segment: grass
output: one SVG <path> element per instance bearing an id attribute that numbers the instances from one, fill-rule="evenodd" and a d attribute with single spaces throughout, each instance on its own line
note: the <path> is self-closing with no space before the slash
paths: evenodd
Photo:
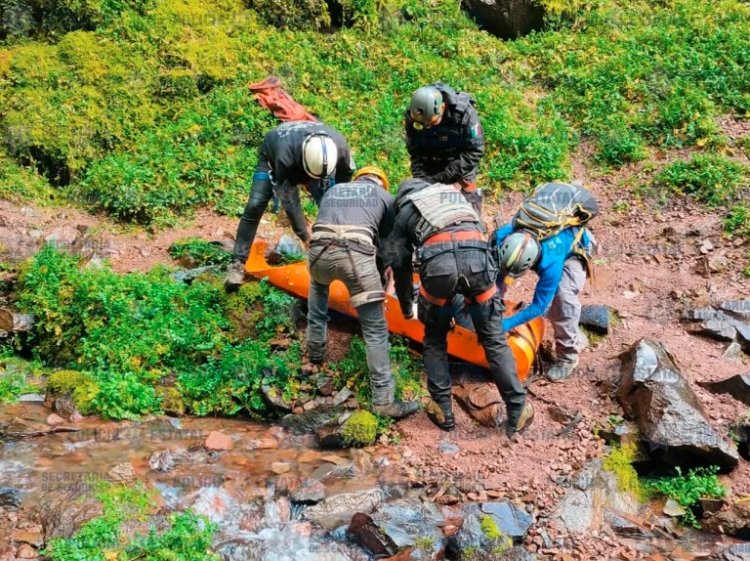
<path id="1" fill-rule="evenodd" d="M 381 165 L 396 182 L 409 173 L 402 129 L 402 113 L 411 92 L 423 83 L 441 79 L 475 94 L 489 146 L 480 170 L 480 182 L 487 190 L 525 189 L 545 180 L 569 178 L 571 153 L 583 138 L 595 146 L 595 164 L 606 168 L 646 158 L 654 148 L 691 147 L 708 150 L 723 144 L 714 119 L 725 113 L 750 114 L 747 36 L 750 32 L 750 8 L 738 0 L 672 0 L 665 2 L 606 0 L 543 0 L 549 11 L 547 30 L 515 41 L 502 42 L 479 29 L 459 8 L 459 0 L 346 0 L 342 28 L 331 29 L 321 0 L 290 1 L 192 0 L 64 0 L 28 29 L 13 29 L 0 49 L 0 97 L 4 116 L 0 132 L 0 192 L 37 201 L 65 199 L 124 221 L 163 226 L 203 205 L 231 214 L 240 213 L 263 135 L 276 121 L 249 96 L 244 85 L 273 73 L 281 77 L 290 94 L 348 136 L 358 162 Z"/>
<path id="2" fill-rule="evenodd" d="M 232 256 L 230 252 L 226 250 L 218 243 L 208 242 L 204 240 L 196 238 L 189 238 L 191 239 L 180 240 L 174 243 L 169 249 L 169 255 L 174 259 L 189 267 L 198 267 L 212 265 L 229 264 L 232 260 Z"/>
<path id="3" fill-rule="evenodd" d="M 602 465 L 605 470 L 614 474 L 616 478 L 619 489 L 624 492 L 630 493 L 639 499 L 644 499 L 646 495 L 639 479 L 638 474 L 633 466 L 637 453 L 637 443 L 628 443 L 621 446 L 612 446 L 611 450 L 604 456 Z"/>

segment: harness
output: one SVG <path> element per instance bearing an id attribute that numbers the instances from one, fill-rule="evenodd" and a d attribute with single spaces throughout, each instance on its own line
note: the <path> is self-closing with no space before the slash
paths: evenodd
<path id="1" fill-rule="evenodd" d="M 486 241 L 482 233 L 475 230 L 468 231 L 439 232 L 430 236 L 422 243 L 422 247 L 440 243 L 452 243 L 452 252 L 457 263 L 459 262 L 459 249 L 458 242 L 463 241 Z M 497 286 L 493 283 L 488 289 L 472 297 L 465 296 L 464 301 L 467 306 L 473 303 L 481 304 L 491 299 L 497 291 Z M 442 307 L 448 303 L 449 299 L 435 297 L 428 293 L 422 284 L 420 284 L 419 293 L 431 304 Z M 489 256 L 489 248 L 485 251 Z"/>
<path id="2" fill-rule="evenodd" d="M 310 246 L 323 248 L 309 264 L 310 268 L 314 267 L 322 255 L 331 247 L 337 247 L 345 249 L 353 272 L 361 293 L 361 298 L 352 297 L 352 305 L 357 306 L 355 299 L 365 302 L 372 299 L 372 294 L 365 292 L 363 283 L 353 257 L 352 251 L 367 255 L 377 255 L 377 250 L 373 238 L 373 234 L 369 229 L 350 225 L 314 224 Z M 381 299 L 386 295 L 383 291 Z"/>

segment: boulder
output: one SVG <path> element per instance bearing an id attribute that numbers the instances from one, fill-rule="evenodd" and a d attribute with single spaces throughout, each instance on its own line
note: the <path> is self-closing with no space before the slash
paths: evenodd
<path id="1" fill-rule="evenodd" d="M 334 495 L 329 497 L 317 504 L 309 507 L 303 513 L 304 518 L 326 529 L 331 530 L 345 524 L 349 524 L 353 516 L 358 513 L 369 514 L 385 500 L 385 493 L 379 488 L 370 489 Z"/>
<path id="2" fill-rule="evenodd" d="M 306 479 L 291 492 L 290 497 L 292 502 L 300 504 L 314 504 L 324 500 L 326 493 L 326 486 L 319 480 L 311 477 Z"/>
<path id="3" fill-rule="evenodd" d="M 81 493 L 81 488 L 76 488 L 63 493 L 51 492 L 41 496 L 31 512 L 31 518 L 43 528 L 44 540 L 47 544 L 53 538 L 67 538 L 74 534 L 86 522 L 102 514 L 102 504 L 88 493 Z"/>
<path id="4" fill-rule="evenodd" d="M 412 559 L 439 559 L 439 553 L 446 547 L 446 540 L 441 528 L 446 522 L 441 510 L 433 503 L 407 499 L 403 499 L 380 505 L 373 514 L 372 518 L 389 542 L 395 544 L 397 550 L 410 549 L 412 553 Z"/>
<path id="5" fill-rule="evenodd" d="M 107 474 L 110 480 L 120 482 L 126 482 L 134 480 L 136 477 L 136 473 L 134 468 L 130 462 L 124 462 L 113 467 Z"/>
<path id="6" fill-rule="evenodd" d="M 152 453 L 149 458 L 148 461 L 150 468 L 155 471 L 168 472 L 174 467 L 174 461 L 169 449 L 165 449 L 165 450 Z"/>
<path id="7" fill-rule="evenodd" d="M 544 22 L 545 11 L 541 5 L 534 0 L 467 0 L 463 5 L 466 10 L 477 22 L 483 28 L 502 39 L 514 39 L 526 35 L 532 31 L 542 29 Z"/>
<path id="8" fill-rule="evenodd" d="M 750 547 L 746 544 L 736 544 L 721 551 L 721 561 L 750 561 Z"/>
<path id="9" fill-rule="evenodd" d="M 218 431 L 211 431 L 209 434 L 204 443 L 204 448 L 209 451 L 225 451 L 233 449 L 233 442 L 230 436 Z"/>
<path id="10" fill-rule="evenodd" d="M 750 540 L 750 504 L 742 501 L 737 501 L 731 505 L 731 508 L 714 513 L 707 514 L 701 522 L 702 528 L 708 531 L 728 535 L 743 540 Z"/>
<path id="11" fill-rule="evenodd" d="M 496 428 L 502 425 L 503 421 L 503 417 L 502 413 L 503 409 L 501 398 L 495 384 L 489 383 L 474 384 L 470 383 L 456 384 L 453 387 L 453 394 L 457 401 L 467 412 L 470 416 L 482 425 L 489 428 Z"/>
<path id="12" fill-rule="evenodd" d="M 698 382 L 698 384 L 714 394 L 727 394 L 749 406 L 750 404 L 750 372 L 735 375 L 720 381 L 710 382 Z"/>
<path id="13" fill-rule="evenodd" d="M 687 310 L 683 316 L 686 320 L 701 323 L 694 332 L 722 341 L 738 342 L 746 353 L 750 353 L 750 304 L 750 300 L 723 302 L 713 307 L 701 308 Z"/>
<path id="14" fill-rule="evenodd" d="M 579 325 L 599 335 L 608 335 L 610 327 L 611 311 L 609 307 L 605 305 L 583 305 L 581 309 L 581 313 L 579 321 Z"/>
<path id="15" fill-rule="evenodd" d="M 513 544 L 522 541 L 533 521 L 532 516 L 509 501 L 501 502 L 473 503 L 462 506 L 464 521 L 459 531 L 448 540 L 446 555 L 450 558 L 461 559 L 465 551 L 488 551 L 507 552 Z"/>
<path id="16" fill-rule="evenodd" d="M 640 509 L 637 497 L 628 492 L 620 491 L 615 474 L 602 469 L 602 459 L 595 459 L 585 467 L 550 515 L 550 519 L 569 532 L 578 533 L 587 533 L 601 528 L 602 524 L 606 522 L 617 532 L 623 534 L 637 533 L 637 528 L 628 522 L 628 518 L 639 514 Z"/>
<path id="17" fill-rule="evenodd" d="M 687 382 L 664 347 L 660 343 L 644 338 L 634 345 L 625 356 L 623 363 L 623 374 L 617 393 L 617 397 L 626 414 L 636 421 L 643 441 L 647 446 L 651 459 L 666 465 L 688 469 L 693 467 L 717 465 L 725 473 L 737 467 L 739 458 L 735 449 L 713 429 L 705 411 Z"/>
<path id="18" fill-rule="evenodd" d="M 391 556 L 395 554 L 398 550 L 396 545 L 382 529 L 375 524 L 373 520 L 369 515 L 362 513 L 355 513 L 346 532 L 347 536 L 353 541 L 376 557 Z"/>
<path id="19" fill-rule="evenodd" d="M 0 507 L 7 507 L 20 508 L 22 500 L 21 491 L 17 489 L 8 487 L 0 487 Z"/>

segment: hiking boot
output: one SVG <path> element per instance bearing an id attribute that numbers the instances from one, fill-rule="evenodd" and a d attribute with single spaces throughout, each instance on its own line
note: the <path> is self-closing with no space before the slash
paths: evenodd
<path id="1" fill-rule="evenodd" d="M 534 417 L 534 409 L 530 401 L 526 400 L 525 404 L 519 415 L 512 415 L 509 411 L 509 416 L 506 428 L 506 435 L 510 438 L 515 434 L 519 433 L 526 429 L 533 421 Z"/>
<path id="2" fill-rule="evenodd" d="M 233 261 L 227 268 L 224 284 L 225 290 L 228 292 L 232 292 L 237 291 L 244 282 L 245 275 L 244 264 L 240 261 Z"/>
<path id="3" fill-rule="evenodd" d="M 569 377 L 572 373 L 578 364 L 578 357 L 574 361 L 570 362 L 564 361 L 555 361 L 547 370 L 545 374 L 546 379 L 551 382 L 559 382 Z"/>
<path id="4" fill-rule="evenodd" d="M 419 403 L 412 401 L 407 401 L 403 402 L 395 399 L 393 402 L 383 405 L 373 405 L 372 410 L 374 413 L 396 419 L 402 419 L 416 413 L 419 409 Z"/>
<path id="5" fill-rule="evenodd" d="M 451 402 L 438 403 L 430 399 L 425 409 L 427 414 L 431 421 L 444 431 L 452 431 L 455 427 L 455 419 L 453 414 Z"/>

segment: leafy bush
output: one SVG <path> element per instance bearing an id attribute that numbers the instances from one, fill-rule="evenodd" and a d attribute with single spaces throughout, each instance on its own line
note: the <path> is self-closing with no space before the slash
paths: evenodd
<path id="1" fill-rule="evenodd" d="M 166 523 L 152 524 L 148 535 L 137 534 L 132 536 L 125 533 L 127 523 L 146 521 L 153 512 L 154 496 L 139 484 L 132 488 L 108 483 L 100 483 L 95 496 L 102 506 L 102 514 L 88 521 L 70 538 L 52 538 L 43 554 L 52 561 L 102 561 L 144 559 L 155 561 L 218 561 L 220 557 L 210 551 L 213 536 L 217 528 L 205 518 L 189 512 L 173 513 L 167 517 Z"/>
<path id="2" fill-rule="evenodd" d="M 172 280 L 165 269 L 159 268 L 145 274 L 118 275 L 106 268 L 82 268 L 77 258 L 46 247 L 22 267 L 16 296 L 19 309 L 35 315 L 38 321 L 29 342 L 35 355 L 45 364 L 76 369 L 52 374 L 48 383 L 53 391 L 70 392 L 83 413 L 96 412 L 113 419 L 132 418 L 168 407 L 169 411 L 189 411 L 197 415 L 234 414 L 243 409 L 257 413 L 266 411 L 259 388 L 264 377 L 281 386 L 293 385 L 301 363 L 301 351 L 298 343 L 293 344 L 284 352 L 272 353 L 266 342 L 283 330 L 294 329 L 296 299 L 264 283 L 258 283 L 253 293 L 247 290 L 237 297 L 227 297 L 220 285 L 197 280 L 189 286 Z M 257 338 L 243 342 L 241 334 L 230 330 L 229 310 L 244 306 L 254 306 L 261 311 L 253 328 Z"/>
<path id="3" fill-rule="evenodd" d="M 693 509 L 699 505 L 699 498 L 720 498 L 726 495 L 727 490 L 720 482 L 717 475 L 719 470 L 717 466 L 709 468 L 698 468 L 689 470 L 684 476 L 679 466 L 675 468 L 678 475 L 674 477 L 655 479 L 647 482 L 648 488 L 673 499 L 688 510 L 681 518 L 682 523 L 691 525 L 696 528 L 700 528 Z"/>
<path id="4" fill-rule="evenodd" d="M 232 260 L 232 256 L 230 252 L 224 249 L 220 243 L 214 242 L 210 242 L 197 238 L 189 238 L 191 239 L 180 240 L 171 245 L 168 251 L 171 257 L 179 261 L 187 267 L 197 267 L 210 265 L 229 264 Z"/>
<path id="5" fill-rule="evenodd" d="M 655 177 L 655 185 L 663 189 L 668 189 L 673 193 L 689 195 L 704 203 L 714 206 L 733 202 L 739 195 L 742 189 L 747 187 L 748 175 L 750 171 L 744 164 L 719 156 L 707 154 L 699 154 L 687 161 L 677 161 L 668 165 L 659 173 Z"/>
<path id="6" fill-rule="evenodd" d="M 741 236 L 746 238 L 750 238 L 750 205 L 746 202 L 742 202 L 730 208 L 724 220 L 724 228 L 726 232 L 735 235 Z"/>

